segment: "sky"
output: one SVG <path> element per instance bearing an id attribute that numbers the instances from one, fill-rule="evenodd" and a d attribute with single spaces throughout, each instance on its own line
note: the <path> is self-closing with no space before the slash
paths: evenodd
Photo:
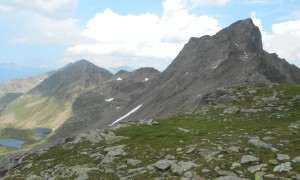
<path id="1" fill-rule="evenodd" d="M 270 52 L 275 52 L 290 63 L 300 67 L 300 0 L 294 0 L 0 0 L 0 63 L 13 63 L 28 67 L 57 69 L 69 63 L 82 59 L 86 59 L 104 68 L 113 68 L 121 66 L 128 66 L 133 68 L 146 67 L 154 67 L 162 71 L 168 66 L 191 37 L 200 37 L 204 35 L 212 35 L 238 20 L 245 19 L 250 17 L 262 32 L 264 49 Z"/>

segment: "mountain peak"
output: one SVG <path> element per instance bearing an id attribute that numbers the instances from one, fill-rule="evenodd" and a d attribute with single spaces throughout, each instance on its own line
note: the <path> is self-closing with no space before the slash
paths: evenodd
<path id="1" fill-rule="evenodd" d="M 263 50 L 262 39 L 261 33 L 258 27 L 254 24 L 252 19 L 248 18 L 248 19 L 238 21 L 234 23 L 212 36 L 203 36 L 199 38 L 191 38 L 190 40 L 171 64 L 164 72 L 168 77 L 172 77 L 175 79 L 173 74 L 176 73 L 178 77 L 182 77 L 193 72 L 196 76 L 196 81 L 204 80 L 200 82 L 215 84 L 218 80 L 220 84 L 224 84 L 228 85 L 230 78 L 231 84 L 240 83 L 246 81 L 263 82 L 296 83 L 300 82 L 299 76 L 300 70 L 292 67 L 284 60 L 279 59 L 277 56 L 271 55 Z M 226 80 L 224 79 L 226 74 Z"/>
<path id="2" fill-rule="evenodd" d="M 77 61 L 73 64 L 76 65 L 74 64 L 78 65 L 87 64 L 92 64 L 92 63 L 84 59 L 82 59 Z"/>
<path id="3" fill-rule="evenodd" d="M 254 24 L 252 19 L 248 18 L 244 20 L 240 20 L 232 24 L 228 27 L 222 30 L 218 33 L 216 35 L 224 36 L 224 35 L 231 39 L 232 40 L 237 44 L 247 51 L 250 52 L 254 53 L 263 49 L 261 32 L 260 31 L 258 27 Z"/>
<path id="4" fill-rule="evenodd" d="M 61 98 L 69 97 L 75 94 L 75 95 L 81 92 L 82 90 L 87 89 L 94 87 L 103 82 L 109 79 L 113 76 L 110 72 L 102 68 L 101 68 L 86 60 L 80 60 L 68 65 L 45 80 L 35 88 L 28 93 L 33 94 L 38 94 L 48 96 L 52 96 L 56 97 Z"/>

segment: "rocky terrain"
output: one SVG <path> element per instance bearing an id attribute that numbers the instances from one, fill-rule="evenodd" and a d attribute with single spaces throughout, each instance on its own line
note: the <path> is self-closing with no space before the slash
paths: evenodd
<path id="1" fill-rule="evenodd" d="M 300 69 L 280 58 L 263 50 L 260 32 L 250 18 L 236 22 L 213 36 L 206 36 L 191 39 L 165 71 L 160 72 L 152 68 L 141 68 L 131 72 L 121 71 L 114 74 L 85 60 L 73 63 L 57 71 L 24 94 L 9 94 L 0 100 L 0 139 L 12 138 L 25 141 L 21 147 L 22 151 L 0 158 L 0 170 L 5 179 L 37 179 L 41 178 L 68 179 L 95 179 L 100 178 L 119 179 L 151 179 L 156 178 L 193 179 L 255 179 L 273 179 L 299 179 L 299 153 L 300 103 Z M 50 128 L 51 134 L 37 137 L 32 133 L 34 128 Z M 12 148 L 0 147 L 0 154 L 11 152 Z"/>
<path id="2" fill-rule="evenodd" d="M 201 101 L 202 95 L 213 89 L 226 86 L 241 85 L 247 82 L 268 82 L 300 84 L 300 69 L 295 66 L 288 63 L 283 59 L 278 58 L 277 54 L 270 54 L 263 50 L 260 31 L 253 23 L 251 19 L 246 19 L 235 23 L 219 32 L 213 36 L 206 36 L 199 38 L 191 38 L 179 54 L 166 70 L 161 73 L 151 68 L 141 69 L 131 72 L 121 71 L 103 84 L 80 95 L 76 102 L 85 102 L 73 107 L 73 111 L 77 113 L 76 106 L 81 111 L 64 123 L 53 137 L 55 139 L 69 134 L 88 131 L 95 128 L 104 128 L 108 127 L 119 120 L 123 121 L 155 118 L 164 116 L 195 107 Z M 136 111 L 127 116 L 125 115 L 134 110 Z"/>
<path id="3" fill-rule="evenodd" d="M 300 147 L 296 145 L 300 143 L 300 89 L 300 85 L 260 84 L 251 83 L 246 85 L 218 89 L 205 94 L 202 98 L 202 103 L 195 109 L 178 113 L 162 119 L 147 119 L 136 122 L 121 123 L 111 129 L 94 130 L 60 140 L 59 144 L 17 155 L 5 167 L 2 162 L 0 166 L 4 179 L 216 179 L 220 180 L 233 179 L 300 179 Z"/>
<path id="4" fill-rule="evenodd" d="M 205 36 L 198 38 L 191 38 L 178 55 L 165 71 L 160 72 L 152 68 L 141 68 L 132 72 L 120 71 L 114 75 L 108 71 L 84 60 L 73 63 L 57 71 L 21 97 L 19 93 L 5 98 L 6 103 L 0 115 L 1 129 L 7 127 L 27 129 L 40 127 L 53 129 L 50 141 L 98 128 L 106 128 L 120 121 L 147 119 L 162 117 L 184 110 L 196 107 L 203 95 L 213 89 L 226 86 L 241 85 L 247 82 L 266 82 L 300 84 L 300 69 L 280 58 L 275 54 L 270 54 L 263 50 L 260 32 L 251 19 L 247 19 L 236 22 L 212 36 Z"/>

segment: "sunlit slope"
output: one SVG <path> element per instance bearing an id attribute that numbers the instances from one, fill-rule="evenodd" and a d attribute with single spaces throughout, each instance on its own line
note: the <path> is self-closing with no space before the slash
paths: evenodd
<path id="1" fill-rule="evenodd" d="M 52 97 L 35 97 L 27 95 L 21 97 L 10 104 L 3 112 L 0 118 L 1 128 L 12 127 L 23 129 L 29 129 L 37 127 L 44 127 L 56 129 L 62 124 L 64 123 L 66 119 L 70 116 L 71 110 L 71 100 L 63 101 L 59 101 Z"/>
<path id="2" fill-rule="evenodd" d="M 99 86 L 113 75 L 109 72 L 85 60 L 81 60 L 77 62 L 70 64 L 56 72 L 37 86 L 24 95 L 19 97 L 9 104 L 6 107 L 0 115 L 0 119 L 1 129 L 8 127 L 22 129 L 31 129 L 37 127 L 41 127 L 50 128 L 55 131 L 58 128 L 71 116 L 72 110 L 72 104 L 79 95 L 92 88 Z"/>

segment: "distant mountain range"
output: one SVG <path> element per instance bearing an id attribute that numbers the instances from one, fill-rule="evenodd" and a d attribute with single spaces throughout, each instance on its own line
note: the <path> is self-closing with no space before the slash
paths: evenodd
<path id="1" fill-rule="evenodd" d="M 55 69 L 47 68 L 39 68 L 27 67 L 23 66 L 13 63 L 0 63 L 0 83 L 15 79 L 22 79 L 46 73 L 54 70 Z M 116 73 L 120 71 L 120 70 L 124 70 L 130 72 L 135 70 L 134 68 L 127 66 L 119 66 L 121 67 L 109 68 L 108 70 L 113 73 Z"/>
<path id="2" fill-rule="evenodd" d="M 207 94 L 214 89 L 227 86 L 241 85 L 252 82 L 300 84 L 300 69 L 284 60 L 279 58 L 276 54 L 271 54 L 263 50 L 260 32 L 251 19 L 245 19 L 237 22 L 222 30 L 213 36 L 205 36 L 198 38 L 192 37 L 165 71 L 161 72 L 153 68 L 142 68 L 129 72 L 123 69 L 114 74 L 85 60 L 70 64 L 54 73 L 22 96 L 5 105 L 6 107 L 0 115 L 0 121 L 3 127 L 27 128 L 44 127 L 53 129 L 53 133 L 50 139 L 54 141 L 60 138 L 97 128 L 103 128 L 115 125 L 121 121 L 148 119 L 162 117 L 195 107 L 202 103 Z"/>
<path id="3" fill-rule="evenodd" d="M 0 83 L 2 83 L 9 80 L 16 79 L 26 78 L 29 77 L 45 73 L 53 70 L 54 69 L 46 68 L 37 68 L 27 67 L 15 64 L 16 63 L 1 63 L 0 66 Z"/>
<path id="4" fill-rule="evenodd" d="M 131 67 L 127 66 L 119 66 L 121 67 L 109 68 L 108 70 L 113 73 L 116 73 L 122 70 L 124 70 L 130 72 L 134 71 L 135 69 Z"/>

